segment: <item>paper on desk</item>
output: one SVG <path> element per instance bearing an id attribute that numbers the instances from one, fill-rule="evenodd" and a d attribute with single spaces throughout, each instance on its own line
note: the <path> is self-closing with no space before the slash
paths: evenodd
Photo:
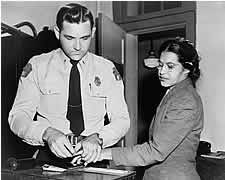
<path id="1" fill-rule="evenodd" d="M 63 172 L 67 170 L 67 169 L 55 166 L 46 164 L 45 163 L 42 167 L 43 170 L 48 171 L 61 172 Z"/>
<path id="2" fill-rule="evenodd" d="M 212 152 L 207 154 L 203 154 L 200 156 L 204 157 L 216 159 L 225 159 L 225 152 L 223 151 L 218 151 L 216 152 Z"/>
<path id="3" fill-rule="evenodd" d="M 84 168 L 80 168 L 76 170 L 85 172 L 98 173 L 104 174 L 117 175 L 123 175 L 131 173 L 129 172 L 131 171 L 123 170 L 114 169 L 104 168 L 100 168 L 90 167 L 86 167 Z"/>

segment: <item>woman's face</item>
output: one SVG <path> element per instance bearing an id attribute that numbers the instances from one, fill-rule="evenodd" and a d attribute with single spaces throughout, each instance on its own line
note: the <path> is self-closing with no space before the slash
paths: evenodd
<path id="1" fill-rule="evenodd" d="M 159 63 L 158 70 L 158 74 L 160 82 L 163 87 L 169 87 L 173 86 L 178 83 L 185 79 L 186 79 L 187 76 L 189 72 L 189 70 L 183 68 L 182 64 L 178 61 L 178 56 L 174 53 L 165 51 L 161 53 Z"/>

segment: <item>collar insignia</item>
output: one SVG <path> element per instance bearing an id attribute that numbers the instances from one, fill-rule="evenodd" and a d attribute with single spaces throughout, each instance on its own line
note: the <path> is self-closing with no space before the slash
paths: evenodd
<path id="1" fill-rule="evenodd" d="M 23 69 L 21 76 L 25 78 L 26 77 L 27 77 L 32 70 L 32 65 L 29 63 L 27 64 L 26 65 Z"/>
<path id="2" fill-rule="evenodd" d="M 116 80 L 118 81 L 122 79 L 120 75 L 120 74 L 116 68 L 117 67 L 113 67 L 113 73 L 115 77 Z"/>

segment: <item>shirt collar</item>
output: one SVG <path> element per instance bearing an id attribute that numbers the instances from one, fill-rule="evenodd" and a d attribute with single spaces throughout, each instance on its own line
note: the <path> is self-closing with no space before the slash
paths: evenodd
<path id="1" fill-rule="evenodd" d="M 60 59 L 62 59 L 65 64 L 66 61 L 70 62 L 70 58 L 67 56 L 65 54 L 61 48 L 58 52 L 60 57 Z M 79 62 L 80 64 L 82 62 L 84 65 L 87 61 L 87 58 L 89 53 L 88 51 L 85 55 Z"/>
<path id="2" fill-rule="evenodd" d="M 69 62 L 70 65 L 70 58 L 66 56 L 62 49 L 61 49 L 58 51 L 60 59 L 64 61 L 63 62 L 66 66 Z M 80 60 L 78 64 L 80 64 L 82 67 L 83 64 L 87 64 L 88 60 L 89 52 L 87 52 L 85 56 Z"/>

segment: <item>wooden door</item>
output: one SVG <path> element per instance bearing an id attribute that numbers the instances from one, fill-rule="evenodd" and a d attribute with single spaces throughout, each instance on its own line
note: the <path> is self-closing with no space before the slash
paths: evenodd
<path id="1" fill-rule="evenodd" d="M 120 64 L 124 64 L 124 55 L 125 49 L 124 45 L 126 34 L 126 33 L 121 27 L 116 24 L 109 18 L 101 13 L 99 13 L 96 23 L 97 23 L 97 53 L 102 56 L 116 63 Z"/>
<path id="2" fill-rule="evenodd" d="M 110 19 L 101 13 L 99 13 L 96 23 L 97 23 L 97 48 L 97 54 L 102 56 L 114 62 L 119 72 L 121 71 L 120 69 L 122 66 L 122 74 L 125 87 L 125 96 L 129 111 L 131 122 L 130 129 L 125 137 L 125 141 L 123 141 L 120 145 L 130 146 L 137 142 L 137 79 L 138 75 L 137 70 L 137 44 L 138 44 L 137 40 L 137 36 L 131 34 L 127 34 L 120 26 L 116 24 Z"/>

